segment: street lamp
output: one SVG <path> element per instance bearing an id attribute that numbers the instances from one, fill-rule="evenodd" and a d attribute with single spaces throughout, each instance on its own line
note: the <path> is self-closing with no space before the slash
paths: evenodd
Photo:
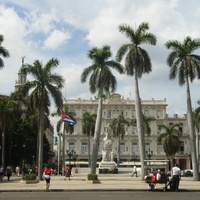
<path id="1" fill-rule="evenodd" d="M 75 161 L 74 162 L 74 166 L 76 166 L 76 168 L 75 172 L 76 174 L 78 170 L 77 169 L 76 161 L 78 157 L 78 155 L 76 151 L 75 150 L 71 150 L 71 151 L 68 150 L 66 151 L 69 158 L 69 166 L 71 170 L 71 160 Z"/>
<path id="2" fill-rule="evenodd" d="M 73 150 L 70 151 L 68 150 L 66 151 L 69 158 L 69 166 L 71 166 L 71 159 L 75 151 Z"/>
<path id="3" fill-rule="evenodd" d="M 153 151 L 150 150 L 150 147 L 148 151 L 147 150 L 147 155 L 149 159 L 149 169 L 150 167 L 150 160 L 153 154 Z"/>
<path id="4" fill-rule="evenodd" d="M 62 133 L 57 133 L 58 137 L 59 135 L 58 148 L 58 173 L 56 174 L 60 175 L 60 165 L 61 161 L 60 163 L 61 159 L 61 139 Z M 62 165 L 61 164 L 61 166 L 62 166 Z"/>
<path id="5" fill-rule="evenodd" d="M 132 159 L 134 162 L 134 166 L 135 164 L 135 163 L 137 159 L 137 155 L 134 153 L 136 152 L 132 152 Z"/>
<path id="6" fill-rule="evenodd" d="M 152 156 L 153 152 L 153 151 L 150 150 L 150 147 L 148 151 L 147 150 L 147 155 L 149 159 L 150 160 Z"/>
<path id="7" fill-rule="evenodd" d="M 75 173 L 78 173 L 77 165 L 77 161 L 78 155 L 76 152 L 74 155 L 74 164 L 76 168 L 75 171 Z"/>

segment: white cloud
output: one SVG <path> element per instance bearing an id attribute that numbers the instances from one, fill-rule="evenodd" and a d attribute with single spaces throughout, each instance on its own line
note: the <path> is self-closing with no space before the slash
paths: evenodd
<path id="1" fill-rule="evenodd" d="M 72 0 L 59 1 L 51 0 L 36 1 L 30 0 L 22 0 L 18 1 L 10 0 L 1 0 L 0 9 L 0 34 L 4 34 L 5 40 L 2 45 L 6 47 L 11 53 L 11 58 L 4 59 L 5 67 L 0 72 L 0 93 L 5 93 L 9 94 L 14 88 L 14 83 L 17 78 L 17 73 L 21 64 L 21 57 L 26 55 L 25 62 L 32 64 L 34 60 L 39 59 L 44 63 L 52 57 L 58 57 L 60 61 L 60 66 L 57 72 L 63 75 L 66 81 L 66 86 L 63 92 L 67 98 L 89 98 L 95 95 L 90 94 L 88 83 L 81 84 L 80 80 L 80 76 L 84 68 L 90 65 L 91 61 L 87 59 L 87 45 L 101 47 L 105 44 L 110 44 L 114 57 L 121 44 L 126 43 L 128 39 L 118 31 L 118 25 L 125 22 L 134 28 L 144 21 L 149 23 L 150 27 L 149 31 L 157 35 L 157 46 L 145 46 L 151 58 L 153 66 L 153 71 L 148 76 L 144 76 L 139 82 L 142 99 L 146 99 L 157 98 L 162 99 L 167 98 L 168 108 L 168 112 L 177 112 L 182 113 L 186 112 L 185 88 L 178 85 L 178 80 L 169 81 L 168 76 L 169 72 L 169 68 L 166 63 L 166 58 L 170 51 L 164 47 L 164 43 L 170 39 L 174 39 L 182 41 L 185 36 L 199 37 L 199 12 L 200 8 L 199 1 L 195 0 L 191 1 L 181 0 L 110 0 Z M 121 93 L 125 98 L 134 98 L 134 87 L 133 78 L 116 74 L 118 83 L 117 92 Z M 191 94 L 194 103 L 199 99 L 199 80 L 196 80 L 191 86 Z M 77 43 L 77 30 L 85 33 L 78 35 L 80 43 Z M 66 53 L 66 47 L 70 48 Z M 79 66 L 75 63 L 81 63 Z"/>
<path id="2" fill-rule="evenodd" d="M 39 33 L 43 33 L 47 35 L 51 30 L 55 28 L 55 26 L 54 24 L 57 20 L 53 13 L 49 14 L 40 13 L 39 11 L 32 10 L 31 13 L 26 13 L 27 17 L 28 26 L 29 32 L 29 34 Z"/>
<path id="3" fill-rule="evenodd" d="M 46 40 L 45 39 L 44 46 L 45 48 L 54 49 L 58 48 L 61 44 L 62 45 L 66 44 L 67 40 L 69 40 L 71 37 L 69 32 L 65 32 L 58 30 L 53 30 Z"/>

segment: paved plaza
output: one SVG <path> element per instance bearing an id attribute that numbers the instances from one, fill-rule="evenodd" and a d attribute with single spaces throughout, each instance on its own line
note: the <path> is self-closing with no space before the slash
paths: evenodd
<path id="1" fill-rule="evenodd" d="M 76 174 L 70 178 L 72 180 L 64 180 L 64 176 L 52 176 L 51 180 L 50 191 L 148 191 L 148 184 L 141 180 L 140 177 L 131 177 L 131 173 L 129 174 L 99 174 L 100 183 L 92 183 L 86 180 L 87 174 Z M 45 191 L 45 181 L 40 181 L 39 183 L 31 184 L 25 184 L 20 181 L 23 178 L 12 175 L 10 181 L 7 181 L 6 176 L 0 184 L 0 192 L 25 191 Z M 180 183 L 179 191 L 200 191 L 200 181 L 193 181 L 193 177 L 182 177 Z M 161 190 L 165 186 L 161 184 L 157 184 L 155 187 L 155 191 Z"/>

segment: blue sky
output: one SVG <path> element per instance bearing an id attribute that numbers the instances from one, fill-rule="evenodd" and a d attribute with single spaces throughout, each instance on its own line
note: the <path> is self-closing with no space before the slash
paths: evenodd
<path id="1" fill-rule="evenodd" d="M 25 55 L 25 63 L 32 64 L 36 59 L 40 60 L 44 63 L 53 57 L 60 59 L 60 64 L 56 71 L 64 76 L 66 83 L 62 93 L 67 98 L 90 98 L 95 96 L 89 93 L 88 84 L 81 84 L 80 80 L 80 76 L 84 68 L 92 64 L 87 57 L 88 50 L 95 46 L 100 47 L 106 44 L 110 45 L 113 53 L 113 58 L 121 45 L 127 42 L 126 37 L 119 33 L 118 26 L 123 23 L 128 24 L 134 28 L 138 26 L 141 22 L 148 22 L 150 26 L 149 31 L 157 36 L 157 46 L 144 46 L 149 53 L 152 63 L 153 68 L 152 72 L 148 75 L 143 76 L 139 83 L 141 98 L 145 100 L 154 98 L 159 100 L 166 98 L 168 103 L 167 112 L 169 115 L 178 114 L 183 115 L 186 111 L 186 91 L 185 86 L 179 87 L 178 80 L 170 81 L 168 77 L 169 73 L 169 68 L 166 63 L 167 55 L 171 52 L 164 47 L 164 43 L 170 39 L 178 40 L 182 42 L 185 37 L 189 35 L 194 38 L 200 38 L 199 26 L 200 12 L 200 4 L 198 0 L 111 0 L 24 0 L 0 0 L 0 34 L 4 35 L 4 41 L 2 45 L 10 51 L 11 57 L 4 60 L 5 64 L 4 68 L 0 70 L 0 93 L 6 94 L 10 94 L 14 89 L 15 80 L 17 80 L 17 73 L 21 64 L 21 57 Z M 132 77 L 116 74 L 118 83 L 117 92 L 126 98 L 134 99 L 134 82 Z M 191 92 L 193 107 L 195 109 L 195 102 L 200 99 L 199 94 L 200 80 L 195 80 L 191 86 Z"/>

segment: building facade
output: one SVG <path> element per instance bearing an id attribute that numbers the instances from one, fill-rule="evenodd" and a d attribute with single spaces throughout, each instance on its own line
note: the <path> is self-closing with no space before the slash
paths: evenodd
<path id="1" fill-rule="evenodd" d="M 150 136 L 145 135 L 145 144 L 146 158 L 148 159 L 157 160 L 168 159 L 165 154 L 163 149 L 163 145 L 157 142 L 157 138 L 161 132 L 159 125 L 163 124 L 168 125 L 177 124 L 181 124 L 180 129 L 182 133 L 181 139 L 181 144 L 179 152 L 176 154 L 174 159 L 179 163 L 182 169 L 191 168 L 190 153 L 188 137 L 188 129 L 187 124 L 186 115 L 179 117 L 176 113 L 174 116 L 170 116 L 166 113 L 167 105 L 166 99 L 160 100 L 150 99 L 152 100 L 141 100 L 142 105 L 142 109 L 144 116 L 149 117 L 154 117 L 155 119 L 150 122 L 151 134 Z M 98 99 L 83 99 L 79 98 L 77 99 L 65 99 L 64 102 L 68 107 L 70 111 L 75 113 L 76 123 L 74 127 L 74 133 L 70 134 L 66 133 L 65 140 L 65 149 L 69 151 L 75 151 L 78 155 L 78 161 L 83 161 L 88 162 L 88 140 L 87 136 L 83 134 L 82 130 L 83 118 L 84 112 L 97 113 L 98 105 Z M 101 133 L 99 148 L 98 159 L 100 161 L 102 157 L 103 141 L 108 123 L 111 123 L 113 119 L 121 115 L 128 119 L 135 119 L 136 115 L 135 110 L 135 100 L 128 99 L 124 99 L 120 94 L 114 93 L 108 98 L 103 100 L 103 115 Z M 130 126 L 126 128 L 126 133 L 124 137 L 120 143 L 120 160 L 123 162 L 130 162 L 137 161 L 139 162 L 140 158 L 139 153 L 138 138 L 136 126 Z M 117 157 L 118 140 L 111 134 L 113 152 L 115 160 Z M 65 161 L 70 159 L 65 151 Z M 91 137 L 91 150 L 92 152 L 93 137 Z"/>

